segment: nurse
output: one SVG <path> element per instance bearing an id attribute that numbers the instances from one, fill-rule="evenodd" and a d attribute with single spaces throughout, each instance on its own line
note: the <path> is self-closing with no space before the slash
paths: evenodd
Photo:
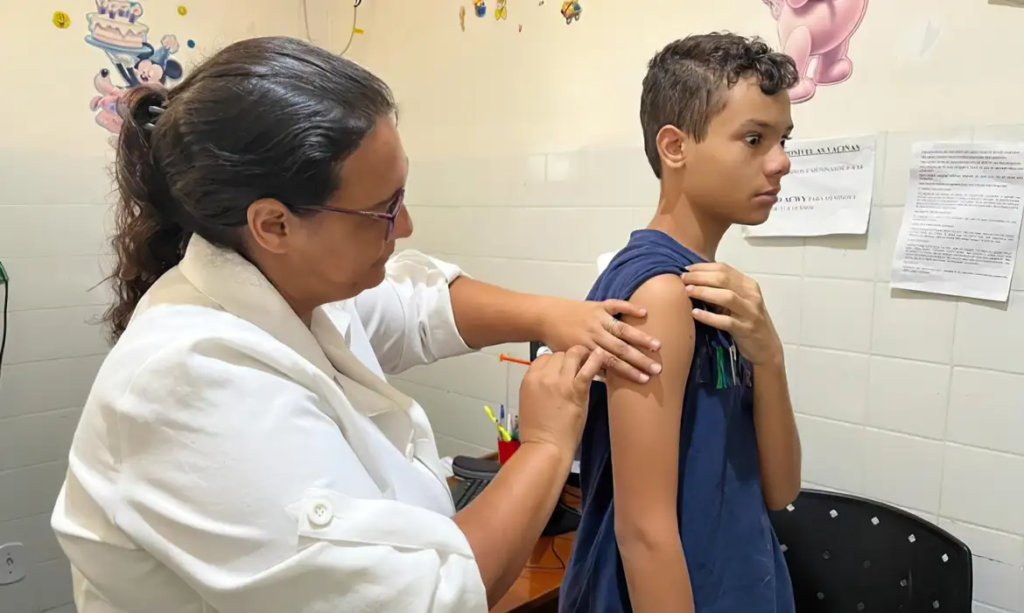
<path id="1" fill-rule="evenodd" d="M 612 318 L 620 313 L 643 315 L 624 302 L 587 303 L 517 294 L 460 276 L 459 268 L 412 251 L 392 257 L 396 240 L 410 235 L 413 224 L 402 202 L 408 164 L 396 130 L 395 105 L 387 85 L 359 66 L 298 40 L 271 38 L 236 43 L 207 60 L 173 90 L 136 89 L 126 96 L 116 169 L 119 191 L 113 282 L 116 298 L 106 317 L 116 343 L 97 375 L 71 449 L 68 475 L 53 515 L 53 526 L 72 565 L 79 613 L 485 612 L 516 579 L 559 496 L 583 425 L 588 384 L 602 367 L 642 379 L 660 369 L 630 345 L 656 349 L 656 342 Z M 385 375 L 492 344 L 539 339 L 564 352 L 540 359 L 530 369 L 520 389 L 522 447 L 478 500 L 455 514 L 426 414 L 417 403 L 386 383 Z"/>

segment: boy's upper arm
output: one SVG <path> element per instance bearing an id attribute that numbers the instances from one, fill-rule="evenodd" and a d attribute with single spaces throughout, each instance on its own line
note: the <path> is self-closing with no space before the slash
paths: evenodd
<path id="1" fill-rule="evenodd" d="M 680 419 L 686 385 L 693 354 L 695 329 L 692 317 L 692 305 L 681 278 L 675 275 L 660 275 L 645 282 L 629 300 L 634 304 L 647 310 L 647 316 L 642 319 L 627 318 L 629 324 L 661 341 L 660 360 L 664 370 L 645 384 L 638 384 L 612 374 L 607 376 L 609 423 L 617 524 L 650 527 L 676 524 Z"/>

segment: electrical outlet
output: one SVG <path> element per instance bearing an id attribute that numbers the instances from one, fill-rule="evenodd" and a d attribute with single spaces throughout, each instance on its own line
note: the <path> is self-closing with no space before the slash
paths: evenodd
<path id="1" fill-rule="evenodd" d="M 24 579 L 26 575 L 25 566 L 25 561 L 26 553 L 24 545 L 20 543 L 9 543 L 4 545 L 0 545 L 0 586 L 16 583 Z"/>

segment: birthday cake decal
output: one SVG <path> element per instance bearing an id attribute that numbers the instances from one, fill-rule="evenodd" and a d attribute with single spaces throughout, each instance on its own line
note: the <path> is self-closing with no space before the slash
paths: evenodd
<path id="1" fill-rule="evenodd" d="M 122 0 L 96 0 L 97 12 L 86 14 L 90 35 L 95 41 L 127 49 L 143 49 L 146 42 L 149 26 L 138 21 L 144 12 L 143 6 L 138 2 Z"/>

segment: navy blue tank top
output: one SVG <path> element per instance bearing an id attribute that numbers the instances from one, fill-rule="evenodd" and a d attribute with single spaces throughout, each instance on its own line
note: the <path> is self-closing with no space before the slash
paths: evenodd
<path id="1" fill-rule="evenodd" d="M 757 444 L 753 419 L 752 367 L 737 351 L 729 335 L 696 322 L 694 355 L 684 396 L 680 430 L 678 521 L 697 613 L 794 613 L 794 602 L 789 574 L 781 549 L 770 524 L 762 494 Z M 560 593 L 560 613 L 615 613 L 632 611 L 623 566 L 616 543 L 607 393 L 604 383 L 594 382 L 591 391 L 589 413 L 581 444 L 582 518 Z M 647 229 L 635 231 L 626 247 L 615 256 L 590 291 L 589 300 L 628 299 L 647 279 L 664 274 L 681 274 L 687 266 L 704 260 L 664 233 Z"/>

